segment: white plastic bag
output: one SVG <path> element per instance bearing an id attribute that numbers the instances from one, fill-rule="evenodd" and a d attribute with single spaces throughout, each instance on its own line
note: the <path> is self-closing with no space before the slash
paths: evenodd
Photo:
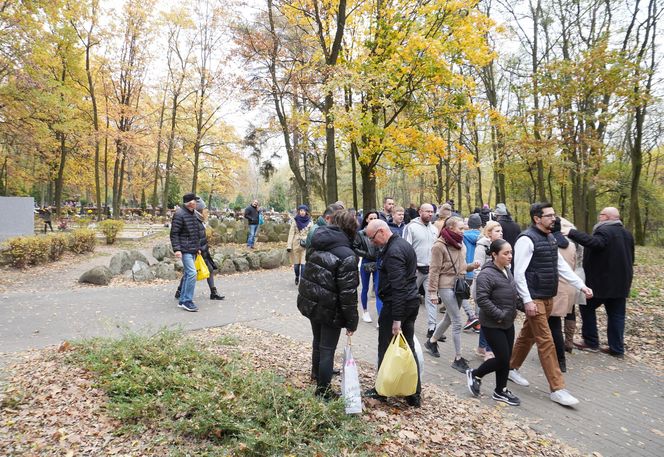
<path id="1" fill-rule="evenodd" d="M 345 404 L 345 410 L 347 414 L 361 414 L 363 408 L 362 406 L 361 391 L 357 366 L 352 354 L 349 339 L 348 343 L 345 347 L 344 352 L 344 361 L 342 371 L 341 388 L 343 397 Z"/>
<path id="2" fill-rule="evenodd" d="M 414 334 L 413 337 L 414 341 L 415 353 L 417 358 L 419 375 L 421 383 L 423 371 L 424 358 L 422 349 L 418 339 Z"/>

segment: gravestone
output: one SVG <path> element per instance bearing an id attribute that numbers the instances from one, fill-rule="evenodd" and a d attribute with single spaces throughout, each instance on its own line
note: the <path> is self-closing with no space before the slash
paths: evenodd
<path id="1" fill-rule="evenodd" d="M 33 197 L 0 197 L 0 212 L 3 216 L 3 220 L 0 224 L 0 241 L 19 236 L 29 236 L 34 235 L 35 228 L 34 224 L 35 210 Z M 53 224 L 57 225 L 54 220 Z"/>

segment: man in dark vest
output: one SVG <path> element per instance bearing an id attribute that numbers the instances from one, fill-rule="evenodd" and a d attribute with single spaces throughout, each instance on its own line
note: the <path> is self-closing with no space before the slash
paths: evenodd
<path id="1" fill-rule="evenodd" d="M 587 305 L 579 306 L 583 322 L 582 327 L 583 343 L 574 343 L 577 348 L 594 352 L 599 348 L 599 342 L 596 315 L 596 309 L 604 303 L 607 316 L 607 332 L 609 348 L 601 350 L 617 358 L 624 358 L 624 332 L 626 309 L 626 298 L 629 294 L 633 277 L 634 249 L 634 237 L 623 227 L 618 209 L 614 207 L 608 207 L 601 210 L 598 217 L 598 222 L 594 227 L 591 235 L 573 229 L 568 232 L 569 238 L 584 246 L 583 267 L 588 285 L 592 287 L 595 293 L 593 299 L 587 301 Z"/>
<path id="2" fill-rule="evenodd" d="M 549 383 L 551 400 L 566 406 L 572 406 L 580 402 L 565 389 L 565 382 L 557 360 L 553 339 L 548 324 L 553 305 L 553 298 L 557 293 L 559 276 L 591 298 L 593 293 L 572 270 L 564 259 L 559 253 L 556 241 L 551 232 L 555 221 L 555 211 L 550 203 L 534 203 L 530 209 L 532 225 L 519 236 L 514 247 L 514 275 L 519 295 L 523 301 L 526 317 L 522 328 L 514 346 L 510 363 L 509 379 L 519 385 L 528 386 L 528 382 L 518 371 L 528 354 L 533 344 L 537 345 L 539 359 L 546 377 Z"/>

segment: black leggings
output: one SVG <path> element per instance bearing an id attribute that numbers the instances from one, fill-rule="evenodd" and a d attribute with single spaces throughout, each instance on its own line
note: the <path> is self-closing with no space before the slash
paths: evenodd
<path id="1" fill-rule="evenodd" d="M 564 339 L 562 327 L 562 321 L 561 317 L 557 316 L 550 316 L 548 319 L 548 325 L 551 332 L 555 348 L 557 359 L 559 363 L 565 362 L 565 352 Z"/>
<path id="2" fill-rule="evenodd" d="M 328 325 L 312 321 L 310 321 L 313 335 L 312 352 L 312 377 L 317 380 L 317 391 L 322 393 L 329 388 L 333 373 L 334 354 L 337 346 L 341 331 L 341 328 Z"/>
<path id="3" fill-rule="evenodd" d="M 509 366 L 515 335 L 515 330 L 513 325 L 507 329 L 492 328 L 483 326 L 484 334 L 486 339 L 493 351 L 495 357 L 485 361 L 477 369 L 473 370 L 473 375 L 481 378 L 494 371 L 496 375 L 496 386 L 495 391 L 499 393 L 506 389 L 509 371 Z"/>

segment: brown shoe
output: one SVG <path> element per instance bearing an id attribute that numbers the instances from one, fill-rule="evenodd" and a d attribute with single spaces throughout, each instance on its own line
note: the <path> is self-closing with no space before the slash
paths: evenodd
<path id="1" fill-rule="evenodd" d="M 624 354 L 622 353 L 618 353 L 611 350 L 610 348 L 606 347 L 600 347 L 600 352 L 607 354 L 613 357 L 620 359 L 624 359 Z"/>
<path id="2" fill-rule="evenodd" d="M 588 345 L 584 341 L 579 343 L 575 342 L 573 343 L 576 348 L 583 351 L 595 353 L 599 352 L 599 347 L 592 347 Z"/>

